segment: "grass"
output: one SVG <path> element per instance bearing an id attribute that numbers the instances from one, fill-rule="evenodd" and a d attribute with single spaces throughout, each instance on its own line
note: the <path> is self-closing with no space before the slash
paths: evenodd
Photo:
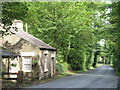
<path id="1" fill-rule="evenodd" d="M 120 72 L 116 72 L 116 75 L 120 77 Z"/>
<path id="2" fill-rule="evenodd" d="M 90 67 L 89 69 L 94 69 L 94 67 Z"/>
<path id="3" fill-rule="evenodd" d="M 88 70 L 80 70 L 78 71 L 73 71 L 74 75 L 75 74 L 83 72 L 86 72 Z"/>

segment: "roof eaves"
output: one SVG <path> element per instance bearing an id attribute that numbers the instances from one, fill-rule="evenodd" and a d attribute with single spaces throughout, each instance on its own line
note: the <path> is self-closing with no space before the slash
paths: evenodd
<path id="1" fill-rule="evenodd" d="M 40 40 L 37 38 L 23 31 L 19 32 L 19 33 L 11 29 L 10 31 L 14 33 L 20 37 L 24 39 L 37 46 L 38 48 L 39 46 L 42 51 L 42 49 L 51 50 L 55 50 L 56 52 L 56 48 L 54 48 L 50 46 L 41 40 Z"/>

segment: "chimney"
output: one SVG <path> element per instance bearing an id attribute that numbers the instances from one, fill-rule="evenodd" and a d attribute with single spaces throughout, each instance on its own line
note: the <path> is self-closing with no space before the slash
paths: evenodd
<path id="1" fill-rule="evenodd" d="M 21 31 L 23 31 L 23 22 L 20 20 L 16 20 L 12 21 L 12 24 L 13 22 L 12 27 L 16 27 L 18 32 Z"/>

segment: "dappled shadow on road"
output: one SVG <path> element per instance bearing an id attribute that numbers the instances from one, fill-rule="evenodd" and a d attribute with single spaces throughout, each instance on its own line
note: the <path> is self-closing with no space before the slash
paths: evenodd
<path id="1" fill-rule="evenodd" d="M 92 76 L 105 77 L 111 77 L 118 78 L 116 75 L 115 77 L 114 70 L 111 65 L 102 65 L 98 67 L 90 70 L 86 72 L 76 74 L 74 75 L 79 75 L 84 76 L 82 75 L 87 76 Z"/>
<path id="2" fill-rule="evenodd" d="M 116 76 L 106 75 L 102 75 L 90 74 L 74 74 L 77 75 L 83 75 L 88 76 L 92 76 L 105 77 L 112 77 L 119 78 Z"/>

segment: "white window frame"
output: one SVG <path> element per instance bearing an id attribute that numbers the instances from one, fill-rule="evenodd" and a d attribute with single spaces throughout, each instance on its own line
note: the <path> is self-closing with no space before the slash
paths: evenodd
<path id="1" fill-rule="evenodd" d="M 35 56 L 35 52 L 20 52 L 21 56 Z"/>
<path id="2" fill-rule="evenodd" d="M 25 72 L 31 72 L 32 70 L 32 57 L 30 56 L 26 56 L 22 57 L 22 70 Z M 29 61 L 25 59 L 25 58 L 29 58 Z M 26 69 L 26 67 L 30 68 L 28 69 Z M 27 66 L 28 64 L 30 66 Z M 26 65 L 26 66 L 25 67 L 25 65 Z"/>

